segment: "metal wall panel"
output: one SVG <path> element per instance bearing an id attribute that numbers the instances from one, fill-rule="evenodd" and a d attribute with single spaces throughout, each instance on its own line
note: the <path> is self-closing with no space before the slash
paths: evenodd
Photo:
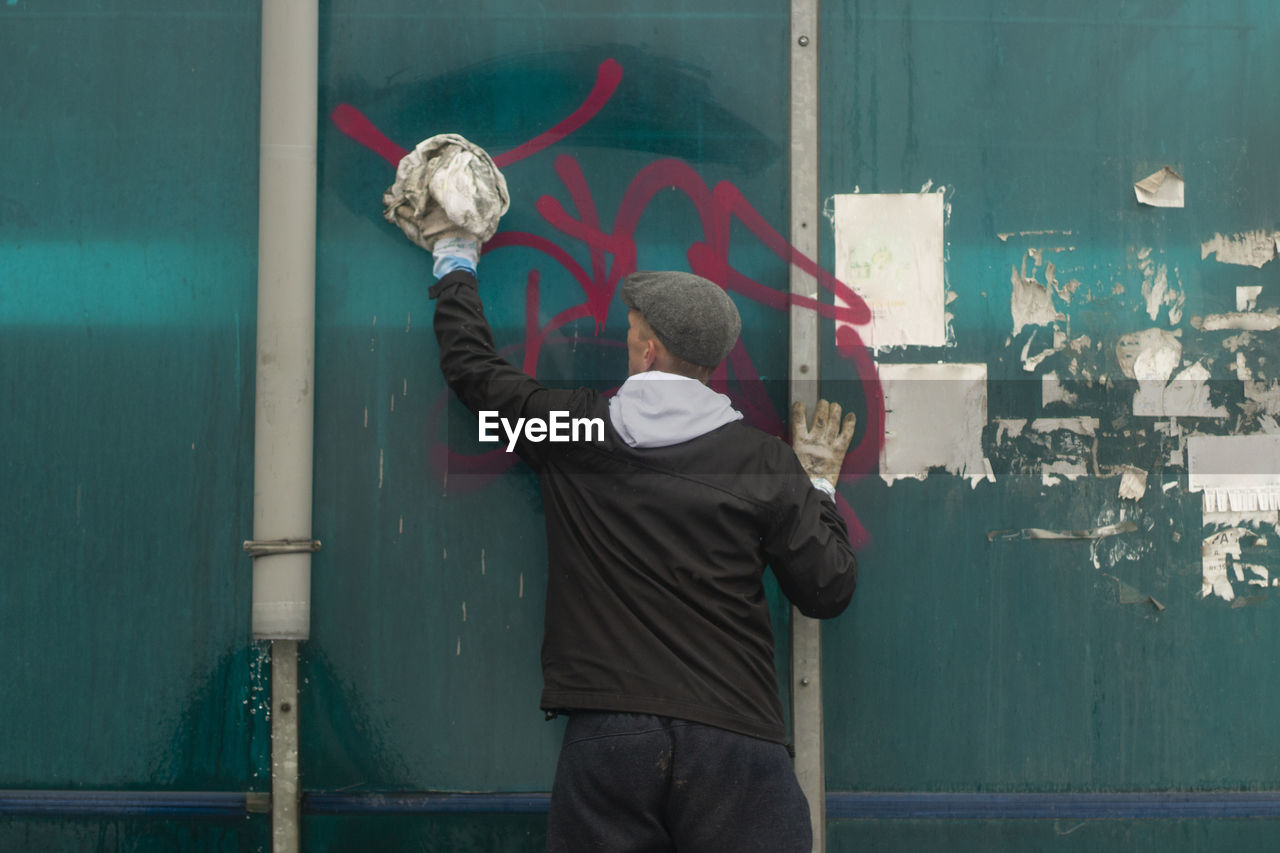
<path id="1" fill-rule="evenodd" d="M 249 567 L 239 549 L 250 507 L 256 202 L 257 4 L 77 3 L 11 3 L 0 8 L 0 98 L 4 115 L 0 164 L 0 640 L 0 732 L 0 788 L 138 788 L 245 791 L 253 778 L 266 740 L 255 692 L 262 669 L 248 635 Z M 0 827 L 0 848 L 21 849 L 8 833 L 25 830 Z"/>
<path id="2" fill-rule="evenodd" d="M 847 492 L 870 532 L 861 587 L 849 615 L 829 626 L 825 638 L 828 787 L 848 791 L 1065 791 L 1274 789 L 1276 733 L 1254 719 L 1280 700 L 1280 683 L 1269 663 L 1278 604 L 1269 576 L 1276 570 L 1274 513 L 1206 514 L 1203 494 L 1188 490 L 1187 436 L 1201 434 L 1235 437 L 1268 433 L 1271 403 L 1257 400 L 1274 387 L 1275 332 L 1214 331 L 1206 318 L 1220 313 L 1267 325 L 1277 306 L 1276 265 L 1226 263 L 1217 243 L 1237 244 L 1258 228 L 1270 238 L 1278 224 L 1273 195 L 1279 125 L 1270 104 L 1280 17 L 1271 3 L 1150 2 L 1114 4 L 872 2 L 828 3 L 823 8 L 823 195 L 944 193 L 946 287 L 951 296 L 948 344 L 882 349 L 879 365 L 899 363 L 978 363 L 986 368 L 986 412 L 978 445 L 995 478 L 973 482 L 935 467 L 925 479 L 885 483 L 873 470 Z M 1175 343 L 1170 376 L 1125 370 L 1124 337 L 1136 333 Z M 1184 208 L 1140 205 L 1133 184 L 1167 165 L 1185 179 Z M 1226 586 L 1205 585 L 1214 534 L 1243 528 L 1244 551 L 1224 560 Z M 1147 487 L 1139 500 L 1121 496 L 1123 465 L 1143 473 Z M 1116 535 L 1048 542 L 1025 530 L 1100 531 Z M 1205 394 L 1199 408 L 1174 401 L 1178 376 L 1196 366 L 1182 388 Z M 1238 286 L 1262 288 L 1247 318 L 1235 316 Z M 931 429 L 893 412 L 887 428 Z M 1043 309 L 1024 325 L 1027 294 L 1036 293 Z M 842 362 L 830 337 L 826 379 Z M 1050 372 L 1066 393 L 1045 392 Z M 1088 429 L 1073 431 L 1076 417 L 1094 419 Z"/>
<path id="3" fill-rule="evenodd" d="M 316 530 L 326 547 L 315 557 L 313 639 L 304 647 L 303 772 L 308 788 L 341 789 L 546 791 L 550 785 L 562 722 L 547 724 L 538 708 L 545 554 L 542 514 L 536 480 L 510 453 L 477 442 L 475 423 L 442 384 L 431 323 L 430 258 L 382 219 L 380 201 L 401 152 L 434 133 L 459 132 L 497 155 L 511 190 L 512 206 L 480 266 L 483 295 L 499 348 L 546 382 L 581 381 L 608 390 L 625 380 L 625 311 L 614 292 L 622 274 L 639 268 L 733 269 L 746 332 L 729 384 L 739 386 L 753 421 L 778 432 L 786 405 L 786 255 L 772 241 L 785 231 L 787 10 L 775 3 L 616 3 L 606 11 L 591 3 L 461 9 L 361 3 L 331 5 L 322 29 L 322 136 L 318 308 Z M 785 679 L 786 613 L 779 608 L 777 626 Z"/>

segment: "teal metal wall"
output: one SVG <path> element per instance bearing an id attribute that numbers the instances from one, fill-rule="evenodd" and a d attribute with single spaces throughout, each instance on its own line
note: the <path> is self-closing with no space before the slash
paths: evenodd
<path id="1" fill-rule="evenodd" d="M 258 12 L 257 3 L 20 2 L 0 6 L 0 446 L 0 789 L 245 791 L 266 783 L 267 730 L 258 696 L 266 683 L 260 656 L 248 637 L 250 570 L 239 549 L 251 514 L 254 339 L 255 335 Z M 161 823 L 113 815 L 99 818 L 9 817 L 0 818 L 0 850 L 237 850 L 265 841 L 265 819 L 234 818 Z"/>
<path id="2" fill-rule="evenodd" d="M 1124 335 L 1154 328 L 1177 334 L 1184 362 L 1206 366 L 1211 403 L 1227 417 L 1176 418 L 1184 431 L 1227 436 L 1263 432 L 1276 333 L 1206 332 L 1198 318 L 1234 310 L 1237 287 L 1261 287 L 1255 312 L 1275 310 L 1275 264 L 1229 265 L 1201 248 L 1216 237 L 1280 230 L 1273 202 L 1280 123 L 1271 107 L 1280 12 L 1262 0 L 1056 4 L 885 0 L 821 5 L 820 194 L 943 192 L 949 345 L 878 351 L 877 362 L 985 364 L 987 403 L 980 446 L 995 480 L 973 483 L 944 471 L 888 485 L 875 473 L 886 421 L 864 359 L 823 319 L 823 392 L 858 407 L 862 424 L 840 493 L 862 549 L 862 583 L 849 612 L 823 630 L 830 849 L 1223 849 L 1275 843 L 1274 820 L 1038 819 L 848 818 L 864 792 L 955 795 L 982 813 L 999 793 L 1264 792 L 1279 787 L 1270 717 L 1280 686 L 1269 665 L 1277 593 L 1239 580 L 1234 600 L 1202 595 L 1202 542 L 1222 529 L 1188 488 L 1184 446 L 1158 418 L 1139 416 L 1115 347 Z M 543 379 L 615 386 L 624 375 L 624 314 L 612 288 L 630 267 L 692 267 L 728 284 L 744 316 L 743 345 L 718 381 L 760 427 L 782 430 L 787 358 L 788 6 L 774 2 L 482 4 L 463 8 L 389 1 L 322 3 L 315 518 L 312 639 L 302 646 L 301 720 L 306 849 L 540 850 L 541 814 L 326 813 L 319 796 L 435 791 L 546 792 L 561 728 L 537 712 L 544 564 L 540 498 L 530 473 L 475 440 L 473 423 L 440 382 L 431 322 L 429 258 L 381 219 L 379 201 L 399 153 L 434 132 L 459 131 L 501 158 L 513 204 L 481 266 L 485 302 L 500 346 Z M 267 790 L 266 654 L 249 636 L 250 563 L 238 546 L 250 534 L 256 262 L 258 3 L 10 2 L 0 7 L 2 156 L 0 163 L 0 683 L 0 789 L 239 792 Z M 21 815 L 0 824 L 0 850 L 255 850 L 266 844 L 266 817 L 86 814 Z M 1010 441 L 997 421 L 1096 417 L 1096 446 L 1059 433 Z M 1139 206 L 1132 184 L 1166 165 L 1187 179 L 1185 209 Z M 1036 284 L 1061 318 L 1014 328 L 1013 293 Z M 1135 529 L 1099 540 L 1041 541 L 991 531 L 1095 529 L 1124 521 Z M 1251 544 L 1238 562 L 1280 569 L 1271 526 L 1243 519 Z M 1086 476 L 1046 486 L 1041 466 L 1085 454 Z M 1119 498 L 1120 465 L 1148 472 L 1141 500 Z M 1075 401 L 1045 403 L 1041 376 L 1056 373 Z M 1025 368 L 1056 331 L 1077 344 Z M 1154 272 L 1164 267 L 1170 296 L 1149 313 Z M 839 269 L 829 221 L 820 264 Z M 775 633 L 785 638 L 786 611 L 775 594 Z"/>

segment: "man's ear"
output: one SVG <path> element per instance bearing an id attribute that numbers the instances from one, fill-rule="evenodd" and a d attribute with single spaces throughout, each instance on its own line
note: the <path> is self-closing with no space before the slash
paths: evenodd
<path id="1" fill-rule="evenodd" d="M 645 342 L 644 365 L 646 370 L 652 369 L 658 357 L 658 343 L 656 339 L 652 337 Z"/>

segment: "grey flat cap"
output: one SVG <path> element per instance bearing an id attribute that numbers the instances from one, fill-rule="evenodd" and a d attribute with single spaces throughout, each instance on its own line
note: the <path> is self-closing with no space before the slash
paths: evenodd
<path id="1" fill-rule="evenodd" d="M 738 339 L 741 329 L 740 316 L 732 300 L 722 288 L 707 279 L 690 273 L 675 271 L 638 271 L 626 277 L 621 286 L 621 299 L 626 306 L 640 311 L 659 339 L 675 355 L 698 366 L 716 367 L 725 359 Z"/>

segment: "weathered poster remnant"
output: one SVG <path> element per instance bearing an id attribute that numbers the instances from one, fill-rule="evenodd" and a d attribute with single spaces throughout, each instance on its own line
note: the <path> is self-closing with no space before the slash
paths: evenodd
<path id="1" fill-rule="evenodd" d="M 1229 237 L 1219 234 L 1201 244 L 1201 259 L 1206 259 L 1210 254 L 1214 254 L 1219 262 L 1240 265 L 1254 266 L 1260 268 L 1276 256 L 1278 233 L 1264 230 L 1254 230 Z"/>
<path id="2" fill-rule="evenodd" d="M 944 200 L 941 191 L 905 194 L 843 194 L 834 196 L 835 275 L 864 299 L 872 315 L 867 325 L 854 325 L 862 340 L 873 349 L 907 345 L 944 347 L 947 343 L 944 270 Z M 848 323 L 837 320 L 837 330 Z"/>
<path id="3" fill-rule="evenodd" d="M 1280 509 L 1280 435 L 1191 436 L 1187 438 L 1188 491 L 1203 493 L 1206 521 L 1216 512 L 1270 512 Z"/>
<path id="4" fill-rule="evenodd" d="M 972 481 L 991 478 L 990 469 L 983 455 L 981 435 L 987 423 L 987 364 L 889 364 L 878 367 L 885 403 L 885 440 L 881 460 L 881 476 L 888 484 L 902 478 L 926 479 L 931 469 L 939 468 Z"/>

